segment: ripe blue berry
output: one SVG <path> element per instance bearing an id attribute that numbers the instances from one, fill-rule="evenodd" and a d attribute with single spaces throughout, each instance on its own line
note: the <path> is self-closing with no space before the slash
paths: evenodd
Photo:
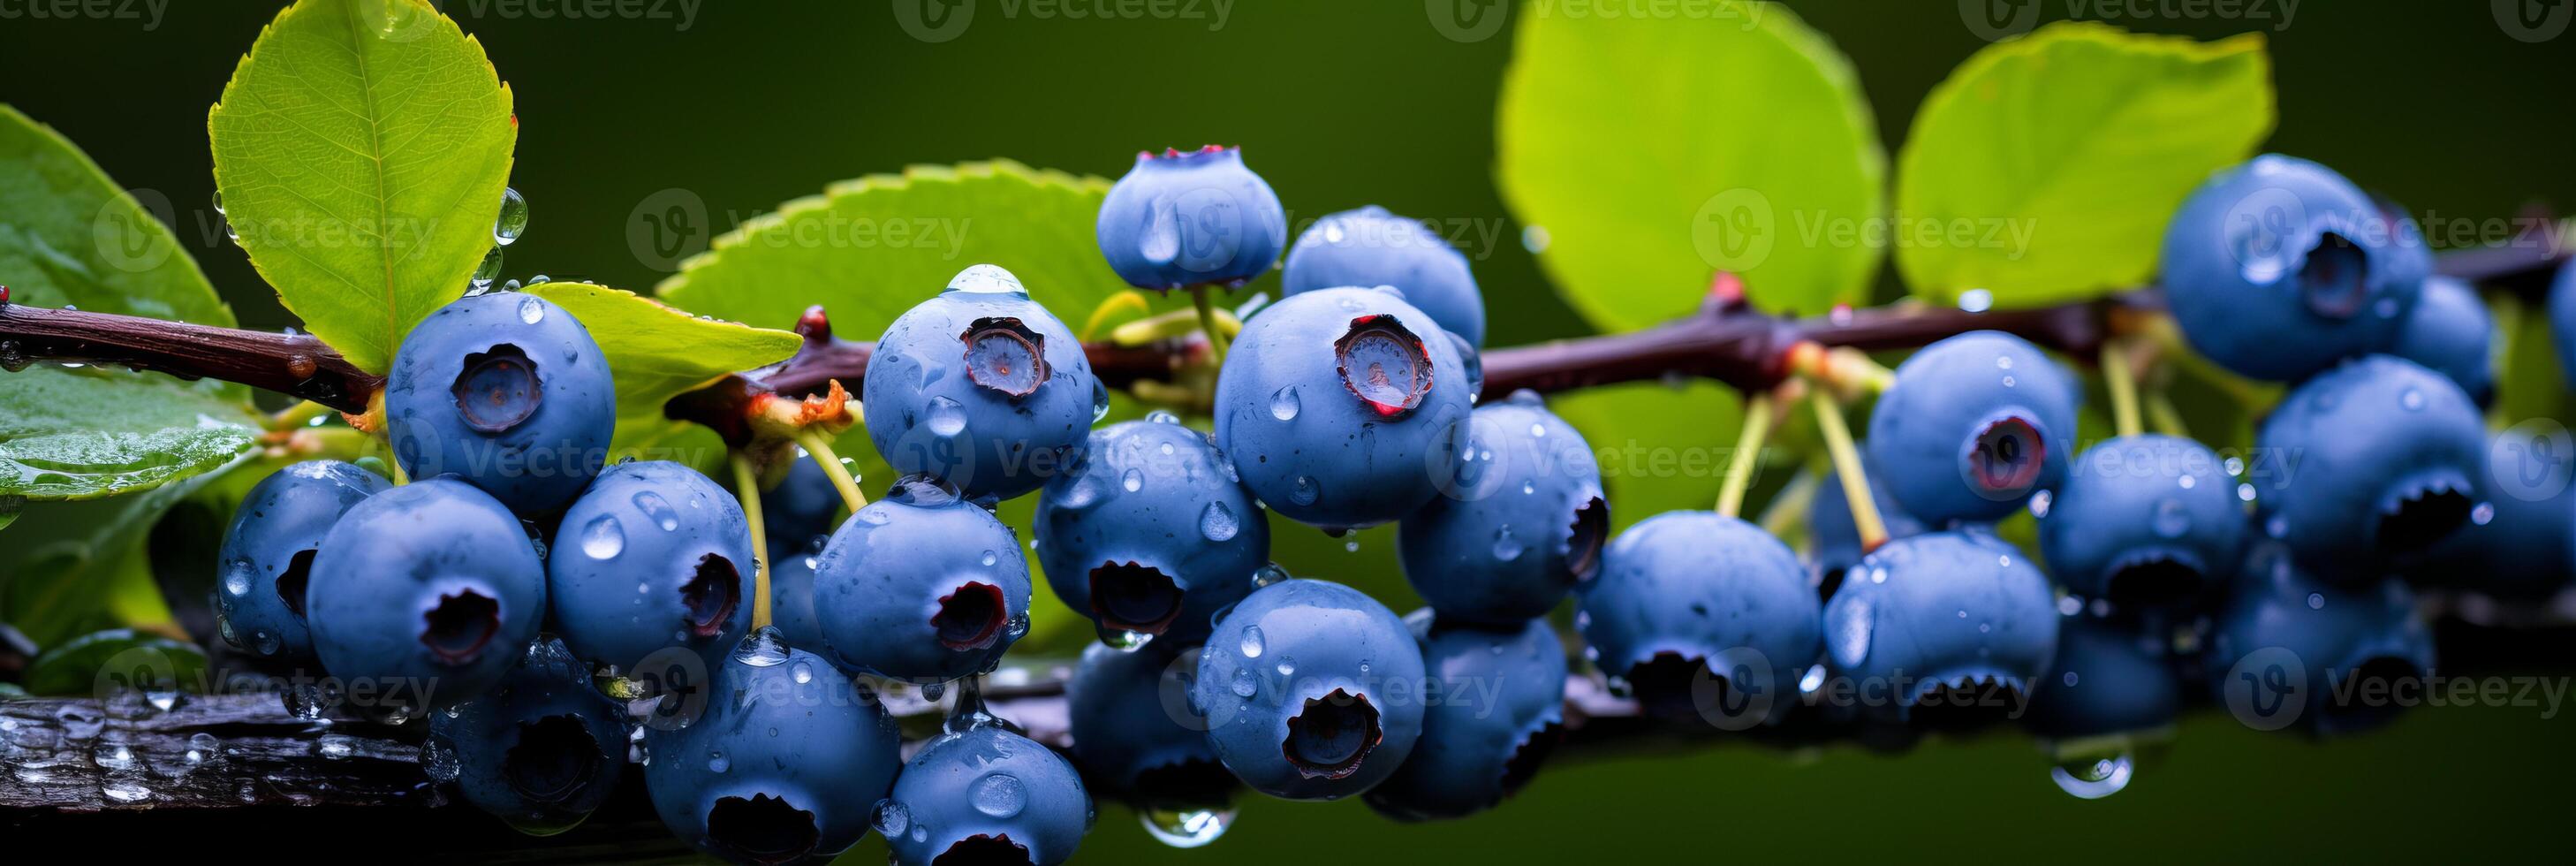
<path id="1" fill-rule="evenodd" d="M 1206 733 L 1207 725 L 1190 706 L 1188 691 L 1201 649 L 1158 642 L 1139 651 L 1122 651 L 1101 644 L 1087 648 L 1067 685 L 1069 729 L 1074 741 L 1073 757 L 1101 792 L 1147 809 L 1196 810 L 1223 807 L 1240 785 L 1221 763 Z"/>
<path id="2" fill-rule="evenodd" d="M 1528 621 L 1513 629 L 1436 622 L 1428 609 L 1406 618 L 1420 642 L 1428 679 L 1422 734 L 1411 756 L 1390 779 L 1365 794 L 1366 802 L 1383 815 L 1413 821 L 1458 818 L 1495 807 L 1531 780 L 1561 737 L 1567 664 L 1563 645 L 1544 619 Z"/>
<path id="3" fill-rule="evenodd" d="M 1211 146 L 1195 151 L 1140 152 L 1132 170 L 1112 186 L 1099 211 L 1096 229 L 1097 243 L 1113 270 L 1130 285 L 1160 291 L 1198 285 L 1240 285 L 1272 269 L 1286 243 L 1286 220 L 1282 204 L 1266 182 L 1244 164 L 1239 148 Z"/>
<path id="4" fill-rule="evenodd" d="M 1397 519 L 1422 506 L 1456 472 L 1472 395 L 1456 347 L 1429 317 L 1390 293 L 1367 289 L 1342 288 L 1310 291 L 1285 298 L 1252 316 L 1227 356 L 1216 388 L 1216 444 L 1232 458 L 1246 486 L 1277 513 L 1327 529 L 1363 527 Z"/>
<path id="5" fill-rule="evenodd" d="M 989 670 L 1025 631 L 1032 584 L 1013 532 L 991 513 L 959 497 L 955 491 L 916 477 L 898 484 L 887 496 L 862 508 L 836 532 L 816 560 L 813 607 L 825 644 L 839 662 L 892 678 L 939 683 Z"/>
<path id="6" fill-rule="evenodd" d="M 1822 624 L 1829 662 L 1836 673 L 1856 681 L 1861 696 L 1880 695 L 1874 713 L 1933 728 L 1986 723 L 2013 711 L 2047 667 L 2056 646 L 2059 616 L 2047 577 L 2021 552 L 1980 529 L 1938 532 L 1891 541 L 1856 564 L 1824 609 Z"/>
<path id="7" fill-rule="evenodd" d="M 326 533 L 350 507 L 391 486 L 385 478 L 352 464 L 331 459 L 295 463 L 268 476 L 250 490 L 226 530 L 219 553 L 221 581 L 214 597 L 221 636 L 234 648 L 294 661 L 310 660 L 314 652 L 305 616 L 305 593 L 317 547 Z"/>
<path id="8" fill-rule="evenodd" d="M 1053 866 L 1073 856 L 1094 815 L 1090 798 L 1072 765 L 1048 748 L 988 721 L 932 739 L 909 761 L 877 815 L 877 829 L 887 838 L 894 863 L 915 866 L 955 863 L 1001 863 Z"/>
<path id="9" fill-rule="evenodd" d="M 749 629 L 751 606 L 745 598 L 756 567 L 745 514 L 730 493 L 696 470 L 669 461 L 626 462 L 609 468 L 565 512 L 547 569 L 555 629 L 578 658 L 631 671 L 657 650 L 676 646 L 707 659 L 729 651 Z"/>
<path id="10" fill-rule="evenodd" d="M 524 527 L 500 502 L 476 487 L 452 478 L 435 478 L 385 490 L 351 507 L 324 537 L 314 556 L 306 599 L 315 651 L 325 669 L 354 688 L 361 679 L 396 707 L 411 710 L 452 706 L 478 695 L 508 672 L 545 619 L 546 571 Z"/>
<path id="11" fill-rule="evenodd" d="M 2037 736 L 2053 740 L 2069 740 L 2154 731 L 2173 725 L 2182 704 L 2181 688 L 2156 639 L 2143 633 L 2135 622 L 2078 615 L 2061 617 L 2056 651 L 2046 674 L 2037 678 L 2024 726 Z"/>
<path id="12" fill-rule="evenodd" d="M 431 713 L 423 764 L 434 779 L 454 782 L 466 801 L 531 835 L 553 835 L 581 823 L 614 793 L 626 762 L 626 726 L 622 709 L 594 688 L 589 668 L 555 640 L 540 640 L 528 646 L 515 666 L 488 692 L 447 712 Z"/>
<path id="13" fill-rule="evenodd" d="M 2561 266 L 2552 282 L 2547 305 L 2550 329 L 2561 369 L 2563 381 L 2576 382 L 2576 259 L 2571 259 L 2568 263 Z"/>
<path id="14" fill-rule="evenodd" d="M 1289 295 L 1324 288 L 1394 286 L 1412 304 L 1472 347 L 1483 345 L 1486 327 L 1483 302 L 1466 257 L 1422 223 L 1373 205 L 1325 216 L 1304 231 L 1288 254 L 1283 271 L 1283 291 Z"/>
<path id="15" fill-rule="evenodd" d="M 2127 611 L 2193 603 L 2227 574 L 2238 560 L 2247 511 L 2219 457 L 2196 441 L 2153 434 L 2114 438 L 2095 445 L 2077 458 L 2066 480 L 2052 495 L 2039 521 L 2040 549 L 2055 576 L 2076 596 L 2104 600 Z"/>
<path id="16" fill-rule="evenodd" d="M 1093 432 L 1071 470 L 1051 478 L 1040 497 L 1033 522 L 1039 541 L 1037 556 L 1057 597 L 1095 622 L 1104 640 L 1128 644 L 1140 638 L 1194 644 L 1206 638 L 1215 614 L 1251 592 L 1253 574 L 1268 562 L 1270 537 L 1265 513 L 1238 481 L 1234 467 L 1205 437 L 1164 412 L 1145 420 L 1126 422 Z"/>
<path id="17" fill-rule="evenodd" d="M 579 494 L 604 465 L 616 417 L 615 391 L 605 358 L 583 325 L 562 308 L 534 295 L 500 292 L 464 297 L 429 315 L 404 338 L 388 375 L 384 396 L 387 430 L 399 464 L 413 479 L 455 473 L 516 511 L 533 515 L 554 512 Z"/>
<path id="18" fill-rule="evenodd" d="M 2368 700 L 2362 685 L 2431 676 L 2435 662 L 2431 634 L 2403 583 L 2392 579 L 2327 581 L 2304 569 L 2285 545 L 2258 541 L 2250 552 L 2228 603 L 2217 618 L 2205 667 L 2221 704 L 2246 725 L 2267 731 L 2296 725 L 2327 735 L 2371 729 L 2393 718 L 2399 708 L 2387 700 Z"/>
<path id="19" fill-rule="evenodd" d="M 2474 288 L 2454 278 L 2436 276 L 2423 281 L 2420 298 L 2413 312 L 2407 316 L 2390 353 L 2417 363 L 2449 377 L 2481 405 L 2492 395 L 2495 375 L 2493 352 L 2495 325 L 2490 312 Z"/>
<path id="20" fill-rule="evenodd" d="M 1254 591 L 1218 624 L 1202 654 L 1190 698 L 1209 724 L 1209 737 L 1224 765 L 1253 790 L 1291 800 L 1333 800 L 1364 792 L 1392 776 L 1412 751 L 1421 730 L 1424 708 L 1417 692 L 1426 670 L 1414 637 L 1396 616 L 1365 594 L 1337 583 L 1309 579 L 1281 581 Z"/>
<path id="21" fill-rule="evenodd" d="M 1797 681 L 1819 656 L 1818 601 L 1805 568 L 1787 545 L 1751 523 L 1711 512 L 1677 511 L 1653 516 L 1620 534 L 1606 549 L 1600 576 L 1581 587 L 1576 622 L 1599 669 L 1631 686 L 1648 710 L 1667 719 L 1697 719 L 1736 731 L 1778 719 L 1797 703 Z"/>
<path id="22" fill-rule="evenodd" d="M 695 719 L 680 718 L 681 727 L 653 726 L 647 731 L 645 779 L 657 812 L 668 828 L 706 853 L 738 863 L 820 862 L 840 853 L 866 835 L 872 806 L 889 792 L 900 767 L 900 730 L 874 696 L 816 655 L 783 646 L 773 631 L 754 632 L 714 670 Z"/>
<path id="23" fill-rule="evenodd" d="M 2401 567 L 2467 522 L 2480 493 L 2476 480 L 2484 464 L 2486 438 L 2481 413 L 2455 382 L 2411 362 L 2387 356 L 2370 356 L 2321 374 L 2290 392 L 2265 421 L 2256 440 L 2260 452 L 2284 456 L 2267 472 L 2256 472 L 2265 534 L 2285 542 L 2303 563 L 2327 577 L 2375 578 L 2394 566 Z"/>
<path id="24" fill-rule="evenodd" d="M 2161 254 L 2162 280 L 2171 309 L 2188 343 L 2215 362 L 2251 378 L 2289 381 L 2324 370 L 2343 359 L 2386 350 L 2396 341 L 2400 323 L 2415 304 L 2423 274 L 2420 250 L 2407 251 L 2398 231 L 2374 203 L 2340 174 L 2314 162 L 2268 153 L 2213 177 L 2186 200 L 2167 227 Z"/>
<path id="25" fill-rule="evenodd" d="M 1579 582 L 1593 577 L 1611 524 L 1595 457 L 1580 433 L 1548 411 L 1535 394 L 1522 390 L 1507 400 L 1473 409 L 1466 449 L 1475 459 L 1462 461 L 1456 477 L 1446 480 L 1428 504 L 1399 522 L 1399 552 L 1408 582 L 1447 622 L 1515 625 L 1551 611 Z"/>
<path id="26" fill-rule="evenodd" d="M 1993 521 L 2009 515 L 2035 490 L 2051 487 L 2061 478 L 2074 447 L 2077 389 L 2063 369 L 2025 340 L 1999 332 L 1978 331 L 1947 338 L 1922 349 L 1897 367 L 1894 381 L 1872 411 L 1865 448 L 1872 465 L 1887 471 L 1872 478 L 1912 515 L 1934 527 L 1956 521 Z"/>
<path id="27" fill-rule="evenodd" d="M 1027 294 L 1016 277 L 994 265 L 978 265 L 961 272 L 944 291 L 897 317 L 877 344 L 866 373 L 863 400 L 869 435 L 880 454 L 900 473 L 930 473 L 958 487 L 971 499 L 1008 499 L 1034 490 L 1060 469 L 1087 432 L 1105 395 L 1075 334 Z"/>
<path id="28" fill-rule="evenodd" d="M 815 611 L 814 577 L 822 545 L 829 537 L 819 535 L 805 548 L 771 560 L 770 577 L 773 623 L 790 646 L 829 656 Z"/>
<path id="29" fill-rule="evenodd" d="M 2448 586 L 2516 600 L 2546 599 L 2576 582 L 2576 484 L 2570 484 L 2571 461 L 2576 461 L 2564 434 L 2543 434 L 2519 425 L 2494 436 L 2487 457 L 2494 487 L 2484 522 L 2478 522 L 2475 508 L 2470 522 L 2426 552 L 2423 563 L 2409 570 L 2408 577 L 2421 585 Z"/>
<path id="30" fill-rule="evenodd" d="M 1838 471 L 1829 470 L 1820 479 L 1810 506 L 1809 529 L 1819 597 L 1830 597 L 1843 579 L 1848 569 L 1862 557 L 1861 542 Z M 1863 457 L 1864 472 L 1872 481 L 1869 488 L 1884 529 L 1890 538 L 1903 538 L 1921 534 L 1930 529 L 1906 511 L 1887 494 L 1886 474 Z"/>

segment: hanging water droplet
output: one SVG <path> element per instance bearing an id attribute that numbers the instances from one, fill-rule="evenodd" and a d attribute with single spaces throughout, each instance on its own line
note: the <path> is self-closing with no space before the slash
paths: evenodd
<path id="1" fill-rule="evenodd" d="M 1097 627 L 1098 637 L 1104 645 L 1121 652 L 1132 652 L 1142 649 L 1153 641 L 1154 635 L 1103 624 Z"/>
<path id="2" fill-rule="evenodd" d="M 1286 569 L 1275 562 L 1270 562 L 1255 570 L 1252 579 L 1253 584 L 1256 589 L 1274 585 L 1293 578 Z"/>
<path id="3" fill-rule="evenodd" d="M 1272 396 L 1268 410 L 1275 419 L 1283 422 L 1293 420 L 1301 410 L 1301 403 L 1296 386 L 1292 384 L 1279 388 Z"/>
<path id="4" fill-rule="evenodd" d="M 1162 809 L 1146 809 L 1138 811 L 1140 821 L 1151 837 L 1162 844 L 1177 849 L 1190 849 L 1208 845 L 1223 836 L 1231 826 L 1237 814 L 1234 810 L 1196 810 L 1178 811 Z"/>
<path id="5" fill-rule="evenodd" d="M 213 210 L 218 216 L 222 216 L 226 214 L 226 210 L 223 197 L 221 191 L 217 190 L 212 195 L 212 206 Z"/>
<path id="6" fill-rule="evenodd" d="M 2032 494 L 2028 507 L 2030 513 L 2036 518 L 2047 518 L 2053 501 L 2053 495 L 2052 491 L 2042 489 Z"/>
<path id="7" fill-rule="evenodd" d="M 1246 628 L 1241 640 L 1240 649 L 1245 658 L 1259 658 L 1265 650 L 1263 633 L 1258 625 L 1251 625 Z"/>
<path id="8" fill-rule="evenodd" d="M 790 653 L 782 635 L 775 627 L 762 627 L 746 637 L 732 651 L 732 660 L 754 667 L 773 667 L 787 661 Z"/>
<path id="9" fill-rule="evenodd" d="M 1143 476 L 1140 470 L 1131 468 L 1122 473 L 1121 485 L 1128 492 L 1139 492 L 1143 485 Z"/>
<path id="10" fill-rule="evenodd" d="M 903 803 L 890 799 L 879 801 L 872 817 L 872 825 L 887 838 L 904 836 L 910 826 L 910 811 Z"/>
<path id="11" fill-rule="evenodd" d="M 500 208 L 493 226 L 493 237 L 496 244 L 504 246 L 512 244 L 522 236 L 528 223 L 529 213 L 525 197 L 514 188 L 505 187 Z"/>
<path id="12" fill-rule="evenodd" d="M 624 548 L 625 538 L 622 526 L 614 515 L 603 514 L 586 523 L 581 533 L 581 550 L 593 559 L 606 560 L 618 557 Z"/>
<path id="13" fill-rule="evenodd" d="M 2111 757 L 2080 759 L 2057 764 L 2051 768 L 2051 779 L 2060 789 L 2073 796 L 2084 799 L 2097 799 L 2115 794 L 2126 787 L 2134 773 L 2134 761 L 2126 752 Z"/>
<path id="14" fill-rule="evenodd" d="M 489 290 L 500 273 L 503 263 L 503 253 L 501 247 L 495 246 L 487 252 L 469 279 L 470 288 L 478 292 Z"/>
<path id="15" fill-rule="evenodd" d="M 1963 311 L 1974 313 L 1984 312 L 1991 308 L 1993 299 L 1990 291 L 1983 288 L 1971 288 L 1960 293 L 1957 306 Z"/>

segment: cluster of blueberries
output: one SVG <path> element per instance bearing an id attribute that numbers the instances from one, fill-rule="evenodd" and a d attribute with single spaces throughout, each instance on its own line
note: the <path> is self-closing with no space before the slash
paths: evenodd
<path id="1" fill-rule="evenodd" d="M 1585 439 L 1527 392 L 1478 406 L 1483 307 L 1465 258 L 1420 224 L 1373 207 L 1326 216 L 1289 245 L 1280 201 L 1234 149 L 1146 153 L 1103 201 L 1097 240 L 1116 273 L 1148 291 L 1242 285 L 1286 258 L 1283 297 L 1250 313 L 1220 356 L 1212 435 L 1162 413 L 1094 430 L 1108 399 L 1075 335 L 1002 268 L 978 264 L 891 324 L 875 347 L 861 396 L 869 437 L 903 480 L 853 514 L 817 463 L 794 462 L 752 513 L 698 470 L 672 462 L 606 462 L 615 398 L 598 346 L 561 307 L 515 292 L 471 294 L 431 316 L 402 343 L 384 394 L 384 420 L 407 485 L 337 461 L 298 463 L 260 483 L 226 536 L 217 600 L 227 641 L 373 690 L 384 715 L 428 715 L 427 768 L 474 804 L 534 833 L 563 830 L 600 805 L 634 752 L 663 821 L 704 851 L 743 863 L 828 859 L 877 829 L 899 862 L 1063 862 L 1090 827 L 1094 792 L 1161 812 L 1218 809 L 1241 787 L 1296 801 L 1357 796 L 1399 820 L 1455 818 L 1493 807 L 1533 776 L 1563 725 L 1568 652 L 1546 617 L 1571 595 L 1586 659 L 1651 713 L 1736 727 L 1774 724 L 1804 706 L 1912 726 L 2007 694 L 2034 697 L 2031 724 L 2049 737 L 2090 737 L 2166 726 L 2194 678 L 2219 690 L 2246 655 L 2281 649 L 2332 676 L 2429 672 L 2431 643 L 2394 571 L 2501 592 L 2554 590 L 2572 571 L 2570 497 L 2486 497 L 2487 442 L 2477 405 L 2491 386 L 2486 310 L 2467 287 L 2434 276 L 2420 240 L 2369 231 L 2393 212 L 2318 165 L 2269 155 L 2213 180 L 2174 218 L 2163 260 L 2173 313 L 2193 346 L 2239 374 L 2299 382 L 2261 429 L 2261 451 L 2300 459 L 2241 484 L 2239 467 L 2189 439 L 2136 434 L 2074 451 L 2078 381 L 2030 343 L 1992 331 L 1945 339 L 1903 362 L 1870 418 L 1863 463 L 1891 541 L 1867 551 L 1836 483 L 1820 486 L 1810 561 L 1755 524 L 1716 511 L 1657 514 L 1613 538 L 1599 470 Z M 970 684 L 1026 633 L 1033 590 L 1027 549 L 1059 598 L 1099 629 L 1069 684 L 1070 757 L 1026 738 L 960 691 L 958 715 L 911 756 L 875 692 L 887 681 Z M 1292 577 L 1269 560 L 1269 512 L 1334 533 L 1396 521 L 1404 575 L 1430 606 L 1406 618 L 1347 585 Z M 2036 515 L 2048 572 L 1987 527 L 2025 507 Z M 1888 683 L 1881 700 L 1825 707 L 1813 699 L 1826 679 Z M 2367 721 L 2309 690 L 2296 711 L 2325 728 Z M 991 508 L 1034 492 L 1034 538 L 1023 543 Z M 746 578 L 766 561 L 773 628 L 754 628 Z"/>

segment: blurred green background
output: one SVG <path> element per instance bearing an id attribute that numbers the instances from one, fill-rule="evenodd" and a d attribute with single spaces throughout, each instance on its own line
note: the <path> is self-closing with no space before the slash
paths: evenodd
<path id="1" fill-rule="evenodd" d="M 1415 0 L 1177 0 L 1178 18 L 1068 17 L 1065 12 L 1146 6 L 979 0 L 963 32 L 936 44 L 908 36 L 897 11 L 920 0 L 731 3 L 643 0 L 640 18 L 564 17 L 583 3 L 446 0 L 440 7 L 482 42 L 515 93 L 521 129 L 512 181 L 532 203 L 530 234 L 508 251 L 506 277 L 573 276 L 644 291 L 668 272 L 668 260 L 648 253 L 638 207 L 665 189 L 685 190 L 708 214 L 693 242 L 834 180 L 921 164 L 1008 156 L 1034 166 L 1115 177 L 1139 148 L 1237 142 L 1280 193 L 1296 222 L 1366 203 L 1460 227 L 1488 297 L 1494 346 L 1579 334 L 1585 326 L 1551 294 L 1492 183 L 1496 92 L 1512 44 L 1508 28 L 1480 41 L 1445 37 Z M 1560 766 L 1494 817 L 1435 827 L 1394 827 L 1357 806 L 1252 802 L 1232 836 L 1201 852 L 1160 849 L 1115 808 L 1083 849 L 1088 861 L 1274 862 L 1369 855 L 1577 861 L 1599 858 L 1843 859 L 1881 855 L 2139 860 L 2202 856 L 2388 859 L 2487 852 L 2537 855 L 2565 849 L 2555 825 L 2576 802 L 2558 775 L 2576 762 L 2576 724 L 2529 707 L 2419 711 L 2374 737 L 2322 744 L 2246 731 L 2222 716 L 2193 719 L 2172 754 L 2110 800 L 2079 802 L 2056 791 L 2037 748 L 2013 737 L 1927 747 L 1902 758 L 1841 750 L 1802 760 L 1740 748 Z M 2510 37 L 2486 2 L 2031 3 L 2045 21 L 2077 14 L 2137 30 L 2207 37 L 2266 31 L 2280 94 L 2280 129 L 2268 147 L 2319 159 L 2427 216 L 2494 218 L 2536 202 L 2576 203 L 2567 81 L 2576 80 L 2576 35 L 2530 44 Z M 0 97 L 80 144 L 122 185 L 166 196 L 179 234 L 249 326 L 294 324 L 216 225 L 204 118 L 236 62 L 280 4 L 250 0 L 166 2 L 156 22 L 140 0 L 131 18 L 37 19 L 22 12 L 0 20 Z M 1925 92 L 1984 42 L 1962 19 L 1966 1 L 1790 3 L 1853 58 L 1891 153 Z M 1279 558 L 1302 573 L 1371 573 L 1396 586 L 1384 534 L 1363 535 L 1359 552 L 1305 532 L 1284 540 Z"/>

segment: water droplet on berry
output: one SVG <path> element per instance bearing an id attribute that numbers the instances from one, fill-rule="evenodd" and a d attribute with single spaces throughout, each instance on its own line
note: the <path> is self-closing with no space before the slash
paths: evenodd
<path id="1" fill-rule="evenodd" d="M 1497 529 L 1491 548 L 1492 554 L 1496 560 L 1509 561 L 1518 559 L 1526 550 L 1525 545 L 1516 538 L 1508 524 Z"/>
<path id="2" fill-rule="evenodd" d="M 522 300 L 519 306 L 518 315 L 523 323 L 533 325 L 540 323 L 545 315 L 545 302 L 535 297 L 529 297 Z"/>
<path id="3" fill-rule="evenodd" d="M 1313 505 L 1320 497 L 1320 485 L 1314 478 L 1300 475 L 1293 480 L 1290 498 L 1297 504 L 1301 506 Z"/>
<path id="4" fill-rule="evenodd" d="M 2256 489 L 2251 483 L 2240 483 L 2237 487 L 2236 494 L 2240 501 L 2251 502 L 2256 498 Z"/>
<path id="5" fill-rule="evenodd" d="M 1241 652 L 1247 658 L 1257 658 L 1261 656 L 1265 648 L 1263 634 L 1258 625 L 1249 625 L 1243 634 L 1240 645 Z"/>
<path id="6" fill-rule="evenodd" d="M 1250 668 L 1246 667 L 1237 668 L 1232 680 L 1231 689 L 1239 697 L 1248 699 L 1256 694 L 1258 687 L 1257 679 Z"/>
<path id="7" fill-rule="evenodd" d="M 727 773 L 730 768 L 730 760 L 719 751 L 711 751 L 707 764 L 707 768 L 710 772 L 720 774 Z"/>
<path id="8" fill-rule="evenodd" d="M 931 399 L 927 414 L 927 426 L 932 433 L 943 438 L 956 436 L 965 430 L 967 418 L 962 405 L 955 400 L 944 396 L 936 396 Z"/>
<path id="9" fill-rule="evenodd" d="M 1296 666 L 1292 656 L 1282 655 L 1276 665 L 1276 669 L 1282 678 L 1294 677 L 1296 670 Z"/>
<path id="10" fill-rule="evenodd" d="M 1958 300 L 1958 308 L 1964 311 L 1974 313 L 1984 312 L 1992 308 L 1993 298 L 1991 292 L 1983 288 L 1971 288 L 1960 293 Z"/>
<path id="11" fill-rule="evenodd" d="M 744 638 L 732 651 L 731 660 L 755 667 L 773 667 L 787 661 L 790 653 L 782 635 L 775 626 L 760 628 Z"/>
<path id="12" fill-rule="evenodd" d="M 1252 579 L 1253 584 L 1256 589 L 1273 585 L 1291 579 L 1290 573 L 1283 567 L 1272 561 L 1255 570 Z"/>
<path id="13" fill-rule="evenodd" d="M 1139 492 L 1143 485 L 1143 475 L 1139 469 L 1129 468 L 1122 474 L 1121 485 L 1128 492 Z"/>
<path id="14" fill-rule="evenodd" d="M 969 267 L 957 274 L 947 286 L 947 290 L 980 294 L 1013 294 L 1026 296 L 1027 292 L 1020 280 L 1008 270 L 993 264 L 978 264 Z"/>
<path id="15" fill-rule="evenodd" d="M 625 538 L 622 526 L 615 516 L 603 514 L 589 521 L 582 529 L 580 546 L 584 553 L 594 559 L 606 560 L 616 558 L 624 548 Z"/>
<path id="16" fill-rule="evenodd" d="M 2152 528 L 2158 535 L 2168 539 L 2181 537 L 2190 531 L 2192 522 L 2188 509 L 2179 500 L 2165 499 L 2157 504 L 2152 520 Z"/>
<path id="17" fill-rule="evenodd" d="M 2419 411 L 2424 407 L 2426 400 L 2425 396 L 2420 389 L 2408 388 L 2400 395 L 2400 405 L 2410 411 Z"/>
<path id="18" fill-rule="evenodd" d="M 2028 505 L 2029 512 L 2036 518 L 2047 518 L 2053 501 L 2053 493 L 2048 490 L 2040 490 L 2033 494 Z"/>
<path id="19" fill-rule="evenodd" d="M 2474 506 L 2469 517 L 2473 525 L 2484 526 L 2491 522 L 2495 515 L 2495 509 L 2492 503 L 2482 502 Z"/>
<path id="20" fill-rule="evenodd" d="M 1873 635 L 1872 606 L 1867 598 L 1856 597 L 1845 603 L 1839 603 L 1828 608 L 1826 625 L 1829 647 L 1835 661 L 1846 667 L 1855 667 L 1867 658 Z"/>
<path id="21" fill-rule="evenodd" d="M 880 800 L 876 806 L 871 823 L 883 835 L 891 838 L 905 835 L 911 824 L 909 809 L 901 802 L 890 799 Z"/>
<path id="22" fill-rule="evenodd" d="M 1301 404 L 1296 385 L 1286 385 L 1275 391 L 1270 402 L 1269 411 L 1275 419 L 1283 422 L 1293 420 L 1301 411 Z"/>
<path id="23" fill-rule="evenodd" d="M 648 518 L 652 520 L 665 532 L 676 531 L 680 524 L 677 512 L 659 493 L 647 490 L 636 494 L 631 501 Z"/>
<path id="24" fill-rule="evenodd" d="M 2325 597 L 2320 593 L 2311 592 L 2307 597 L 2306 602 L 2307 606 L 2312 610 L 2321 610 L 2325 604 Z"/>
<path id="25" fill-rule="evenodd" d="M 1228 506 L 1218 501 L 1211 501 L 1203 508 L 1199 523 L 1203 537 L 1212 542 L 1225 542 L 1236 536 L 1241 528 L 1239 519 Z"/>
<path id="26" fill-rule="evenodd" d="M 1024 784 L 1014 776 L 999 772 L 986 775 L 971 785 L 969 793 L 970 801 L 977 811 L 996 819 L 1009 818 L 1020 813 L 1027 804 L 1027 796 Z"/>
<path id="27" fill-rule="evenodd" d="M 2115 794 L 2126 787 L 2134 772 L 2134 762 L 2126 752 L 2111 757 L 2080 759 L 2057 764 L 2050 771 L 2051 780 L 2064 792 L 2082 799 L 2097 799 Z"/>

